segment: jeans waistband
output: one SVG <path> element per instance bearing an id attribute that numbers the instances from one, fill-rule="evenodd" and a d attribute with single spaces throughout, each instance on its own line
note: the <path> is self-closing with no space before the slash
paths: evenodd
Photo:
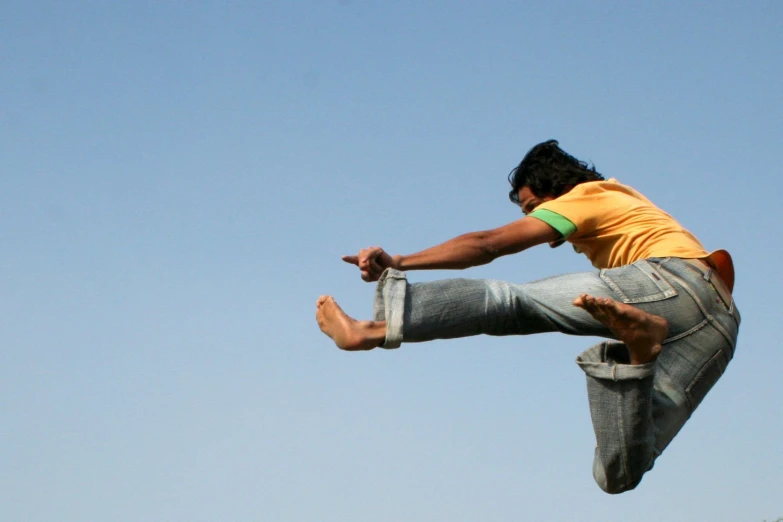
<path id="1" fill-rule="evenodd" d="M 682 258 L 681 260 L 701 273 L 703 277 L 715 290 L 727 309 L 731 310 L 733 307 L 733 301 L 731 293 L 728 289 L 725 284 L 715 271 L 708 265 L 704 262 L 698 259 L 688 259 Z"/>

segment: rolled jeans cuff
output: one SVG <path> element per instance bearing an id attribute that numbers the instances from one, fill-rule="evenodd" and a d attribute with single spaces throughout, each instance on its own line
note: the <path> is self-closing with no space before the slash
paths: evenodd
<path id="1" fill-rule="evenodd" d="M 403 337 L 404 316 L 407 287 L 407 279 L 403 272 L 393 269 L 388 269 L 381 275 L 375 292 L 374 309 L 374 321 L 386 321 L 386 336 L 384 341 L 380 346 L 387 349 L 398 348 L 401 344 Z"/>
<path id="2" fill-rule="evenodd" d="M 587 375 L 595 378 L 615 381 L 628 380 L 640 380 L 653 376 L 655 372 L 656 361 L 638 365 L 627 364 L 627 350 L 623 343 L 608 341 L 598 344 L 586 350 L 576 358 L 576 362 Z M 623 353 L 625 358 L 618 357 L 617 353 Z"/>

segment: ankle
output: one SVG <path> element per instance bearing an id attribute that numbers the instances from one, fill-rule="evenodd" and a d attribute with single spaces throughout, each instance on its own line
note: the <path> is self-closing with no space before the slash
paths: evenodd
<path id="1" fill-rule="evenodd" d="M 363 340 L 377 342 L 377 345 L 382 344 L 386 336 L 386 325 L 385 321 L 371 321 L 368 320 L 364 321 L 357 321 L 356 325 L 357 327 L 357 332 L 362 336 Z"/>

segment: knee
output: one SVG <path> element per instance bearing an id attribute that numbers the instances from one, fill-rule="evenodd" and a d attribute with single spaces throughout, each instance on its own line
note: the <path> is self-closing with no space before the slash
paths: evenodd
<path id="1" fill-rule="evenodd" d="M 598 465 L 593 468 L 593 476 L 598 486 L 605 492 L 612 495 L 621 493 L 635 489 L 641 481 L 643 473 L 641 473 L 637 476 L 629 476 L 623 473 L 615 475 L 611 474 L 607 474 L 605 469 L 602 466 Z"/>
<path id="2" fill-rule="evenodd" d="M 626 492 L 635 489 L 641 481 L 641 479 L 630 483 L 622 482 L 611 482 L 605 483 L 598 482 L 599 487 L 606 493 L 614 495 Z"/>

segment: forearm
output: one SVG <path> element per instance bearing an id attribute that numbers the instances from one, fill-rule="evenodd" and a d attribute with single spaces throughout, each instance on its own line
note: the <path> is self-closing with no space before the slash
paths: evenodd
<path id="1" fill-rule="evenodd" d="M 462 269 L 487 264 L 499 257 L 518 253 L 530 247 L 560 239 L 560 233 L 552 227 L 539 219 L 524 218 L 495 229 L 465 234 L 433 247 L 411 255 L 396 255 L 388 259 L 388 264 L 382 264 L 381 268 L 392 267 L 401 270 L 453 269 Z M 372 273 L 372 267 L 368 265 L 362 269 Z M 360 269 L 363 263 L 358 262 Z"/>
<path id="2" fill-rule="evenodd" d="M 410 255 L 399 255 L 393 256 L 394 263 L 399 270 L 455 269 L 463 269 L 490 263 L 500 254 L 490 246 L 487 232 L 473 232 L 462 235 L 438 245 Z"/>

